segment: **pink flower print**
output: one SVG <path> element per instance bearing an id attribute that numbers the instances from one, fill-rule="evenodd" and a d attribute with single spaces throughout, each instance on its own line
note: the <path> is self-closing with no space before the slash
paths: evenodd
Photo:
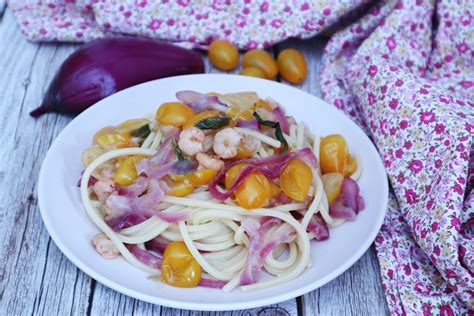
<path id="1" fill-rule="evenodd" d="M 437 256 L 441 255 L 440 254 L 440 248 L 437 244 L 433 249 L 433 253 Z"/>
<path id="2" fill-rule="evenodd" d="M 415 173 L 419 173 L 423 168 L 423 163 L 419 160 L 413 160 L 410 164 L 409 166 L 410 170 L 414 172 Z"/>
<path id="3" fill-rule="evenodd" d="M 397 181 L 401 184 L 402 184 L 404 183 L 406 179 L 404 175 L 405 174 L 400 173 L 397 177 Z"/>
<path id="4" fill-rule="evenodd" d="M 419 91 L 420 93 L 425 95 L 429 94 L 429 90 L 425 89 L 426 88 L 421 88 Z"/>
<path id="5" fill-rule="evenodd" d="M 464 41 L 463 43 L 459 44 L 456 46 L 459 53 L 462 54 L 466 52 L 468 48 L 467 44 Z"/>
<path id="6" fill-rule="evenodd" d="M 381 93 L 384 94 L 386 93 L 388 89 L 387 85 L 383 85 L 382 87 L 381 85 Z"/>
<path id="7" fill-rule="evenodd" d="M 150 29 L 155 30 L 159 29 L 161 25 L 161 20 L 157 19 L 153 19 L 150 24 L 149 27 Z"/>
<path id="8" fill-rule="evenodd" d="M 442 161 L 439 159 L 435 160 L 435 166 L 438 170 L 441 166 L 442 164 Z"/>
<path id="9" fill-rule="evenodd" d="M 453 60 L 453 56 L 450 54 L 449 54 L 445 56 L 444 59 L 446 62 L 451 62 Z"/>
<path id="10" fill-rule="evenodd" d="M 434 113 L 430 111 L 425 111 L 427 112 L 422 112 L 420 115 L 420 119 L 422 123 L 427 124 L 428 124 L 434 121 L 435 119 L 435 113 Z"/>
<path id="11" fill-rule="evenodd" d="M 397 79 L 395 82 L 395 86 L 397 87 L 401 87 L 403 85 L 404 81 L 401 79 Z"/>
<path id="12" fill-rule="evenodd" d="M 430 316 L 432 315 L 431 310 L 432 308 L 430 304 L 428 303 L 424 303 L 421 308 L 422 308 L 423 314 L 423 316 Z M 417 0 L 418 3 L 419 0 Z"/>
<path id="13" fill-rule="evenodd" d="M 329 16 L 331 13 L 331 9 L 327 8 L 323 10 L 323 14 L 326 16 Z"/>
<path id="14" fill-rule="evenodd" d="M 274 28 L 280 28 L 283 23 L 280 19 L 276 19 L 272 21 L 271 24 Z"/>
<path id="15" fill-rule="evenodd" d="M 414 286 L 414 290 L 419 293 L 423 294 L 428 295 L 430 294 L 430 290 L 426 285 L 419 281 L 417 281 Z"/>
<path id="16" fill-rule="evenodd" d="M 442 305 L 440 308 L 440 316 L 453 316 L 455 315 L 450 306 L 448 305 Z"/>
<path id="17" fill-rule="evenodd" d="M 408 122 L 406 120 L 402 120 L 400 123 L 400 128 L 404 130 L 405 129 L 408 127 Z"/>
<path id="18" fill-rule="evenodd" d="M 242 12 L 244 15 L 248 15 L 250 13 L 250 9 L 246 7 L 242 10 Z"/>
<path id="19" fill-rule="evenodd" d="M 474 86 L 474 82 L 473 81 L 469 81 L 465 80 L 467 81 L 461 81 L 460 84 L 462 87 L 468 89 L 466 88 L 470 88 Z"/>
<path id="20" fill-rule="evenodd" d="M 461 225 L 459 218 L 455 217 L 451 219 L 451 224 L 456 231 L 459 232 L 460 230 L 460 223 Z M 463 194 L 463 192 L 460 193 Z M 458 185 L 457 183 L 456 185 Z"/>
<path id="21" fill-rule="evenodd" d="M 438 229 L 438 222 L 433 222 L 431 226 L 431 230 L 432 232 L 436 232 Z"/>
<path id="22" fill-rule="evenodd" d="M 305 11 L 309 9 L 310 7 L 310 5 L 306 2 L 302 4 L 300 8 L 301 11 Z"/>
<path id="23" fill-rule="evenodd" d="M 368 95 L 368 99 L 369 105 L 373 105 L 375 102 L 375 95 L 371 92 L 369 92 Z"/>
<path id="24" fill-rule="evenodd" d="M 391 269 L 390 268 L 387 272 L 389 278 L 393 280 L 394 275 L 394 271 Z"/>
<path id="25" fill-rule="evenodd" d="M 211 3 L 211 8 L 215 10 L 216 11 L 222 11 L 224 8 L 224 6 L 230 4 L 225 1 L 219 0 L 214 0 L 212 4 Z"/>
<path id="26" fill-rule="evenodd" d="M 135 5 L 139 7 L 144 8 L 147 4 L 147 0 L 135 0 Z"/>
<path id="27" fill-rule="evenodd" d="M 258 46 L 258 43 L 255 41 L 251 41 L 247 43 L 245 47 L 245 49 L 249 50 L 254 49 Z"/>
<path id="28" fill-rule="evenodd" d="M 368 70 L 368 74 L 372 77 L 374 77 L 376 74 L 378 69 L 376 65 L 371 65 Z"/>
<path id="29" fill-rule="evenodd" d="M 388 50 L 393 51 L 396 47 L 396 43 L 395 39 L 393 35 L 391 35 L 386 41 L 386 46 L 390 49 Z"/>
<path id="30" fill-rule="evenodd" d="M 405 264 L 403 268 L 405 275 L 411 275 L 411 269 L 409 265 L 407 264 Z"/>
<path id="31" fill-rule="evenodd" d="M 403 156 L 404 151 L 403 153 L 403 150 L 400 148 L 396 150 L 395 153 L 396 158 L 400 158 L 399 159 Z"/>
<path id="32" fill-rule="evenodd" d="M 267 2 L 265 2 L 261 4 L 260 9 L 261 12 L 265 12 L 268 11 L 269 5 L 269 3 Z"/>
<path id="33" fill-rule="evenodd" d="M 168 19 L 167 24 L 169 26 L 173 26 L 175 22 L 174 19 Z"/>
<path id="34" fill-rule="evenodd" d="M 304 29 L 310 32 L 312 32 L 318 29 L 319 26 L 315 20 L 307 20 L 304 25 Z"/>
<path id="35" fill-rule="evenodd" d="M 179 5 L 183 7 L 187 7 L 190 3 L 190 0 L 179 0 L 177 1 Z"/>
<path id="36" fill-rule="evenodd" d="M 428 210 L 431 210 L 434 204 L 434 200 L 432 199 L 431 199 L 427 202 L 426 206 Z"/>
<path id="37" fill-rule="evenodd" d="M 435 127 L 435 133 L 439 135 L 443 133 L 445 130 L 445 125 L 444 125 L 440 123 L 441 124 L 436 124 Z"/>
<path id="38" fill-rule="evenodd" d="M 405 141 L 404 146 L 408 151 L 412 146 L 412 142 L 408 140 L 406 141 Z"/>
<path id="39" fill-rule="evenodd" d="M 416 192 L 412 191 L 414 190 L 410 188 L 411 189 L 406 190 L 405 193 L 405 198 L 406 198 L 408 203 L 411 205 L 415 204 L 417 201 L 417 196 Z"/>
<path id="40" fill-rule="evenodd" d="M 392 110 L 396 110 L 396 109 L 398 105 L 398 99 L 394 98 L 393 97 L 391 101 L 390 99 L 389 106 Z"/>

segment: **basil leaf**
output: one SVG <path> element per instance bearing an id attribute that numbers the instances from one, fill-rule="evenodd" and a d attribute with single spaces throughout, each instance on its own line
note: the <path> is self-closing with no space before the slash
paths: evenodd
<path id="1" fill-rule="evenodd" d="M 195 124 L 195 128 L 196 127 L 203 130 L 215 129 L 218 129 L 228 125 L 231 121 L 230 118 L 226 117 L 221 117 L 215 116 L 217 117 L 210 117 L 202 120 Z"/>
<path id="2" fill-rule="evenodd" d="M 149 125 L 150 124 L 146 124 L 137 129 L 130 132 L 130 135 L 134 137 L 144 138 L 142 139 L 144 139 L 148 137 L 151 132 Z"/>
<path id="3" fill-rule="evenodd" d="M 254 112 L 253 114 L 259 124 L 273 128 L 275 128 L 275 135 L 276 139 L 280 141 L 284 146 L 284 147 L 285 152 L 288 148 L 288 144 L 284 136 L 280 126 L 279 122 L 276 122 L 262 119 L 257 112 Z"/>
<path id="4" fill-rule="evenodd" d="M 186 159 L 186 158 L 181 150 L 178 145 L 176 141 L 176 139 L 172 138 L 172 145 L 178 160 L 181 161 L 187 160 Z"/>
<path id="5" fill-rule="evenodd" d="M 275 128 L 279 125 L 279 124 L 280 123 L 267 120 L 263 120 L 257 112 L 254 112 L 253 115 L 256 119 L 259 124 L 270 127 Z"/>
<path id="6" fill-rule="evenodd" d="M 283 133 L 282 131 L 279 123 L 277 123 L 277 126 L 275 131 L 275 135 L 278 141 L 279 140 L 284 146 L 284 151 L 288 150 L 288 144 L 286 140 L 283 135 Z"/>

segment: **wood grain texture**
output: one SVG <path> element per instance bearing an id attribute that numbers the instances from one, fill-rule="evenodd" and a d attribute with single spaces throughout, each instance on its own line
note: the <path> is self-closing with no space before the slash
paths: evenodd
<path id="1" fill-rule="evenodd" d="M 326 315 L 357 314 L 372 315 L 385 314 L 387 310 L 380 282 L 377 260 L 372 247 L 357 264 L 331 283 L 302 297 L 266 307 L 233 312 L 193 312 L 163 307 L 136 300 L 114 291 L 96 282 L 80 271 L 63 255 L 51 240 L 42 222 L 37 204 L 37 178 L 42 161 L 52 141 L 71 119 L 52 113 L 35 120 L 27 114 L 38 105 L 49 82 L 61 63 L 77 46 L 61 44 L 44 44 L 30 43 L 23 38 L 10 11 L 2 12 L 0 4 L 0 76 L 0 122 L 2 129 L 0 138 L 0 315 L 207 315 Z M 301 49 L 307 55 L 309 76 L 305 83 L 297 87 L 316 95 L 320 95 L 317 72 L 324 40 L 316 39 L 308 41 L 286 41 L 271 51 L 275 54 L 284 47 L 289 46 Z M 210 65 L 206 59 L 207 72 L 219 72 Z M 239 73 L 239 68 L 231 73 Z"/>

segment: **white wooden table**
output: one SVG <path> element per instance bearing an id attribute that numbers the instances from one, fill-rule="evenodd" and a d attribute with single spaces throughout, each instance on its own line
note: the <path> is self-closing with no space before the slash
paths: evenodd
<path id="1" fill-rule="evenodd" d="M 78 45 L 60 44 L 30 43 L 24 39 L 10 11 L 0 9 L 0 118 L 1 122 L 0 149 L 0 315 L 107 315 L 111 314 L 160 315 L 208 315 L 213 313 L 184 311 L 150 304 L 130 298 L 101 285 L 74 266 L 59 250 L 49 236 L 42 222 L 37 203 L 37 178 L 42 161 L 52 141 L 72 118 L 53 113 L 45 115 L 38 119 L 31 118 L 28 113 L 39 104 L 50 80 L 62 62 Z M 346 272 L 328 284 L 303 296 L 276 305 L 236 312 L 215 313 L 221 315 L 378 315 L 389 313 L 380 280 L 378 263 L 373 245 L 358 262 Z M 325 39 L 316 38 L 308 41 L 287 41 L 273 48 L 273 54 L 287 46 L 295 47 L 303 51 L 308 61 L 309 76 L 300 88 L 317 96 L 321 95 L 317 74 Z M 206 61 L 207 72 L 216 72 Z"/>

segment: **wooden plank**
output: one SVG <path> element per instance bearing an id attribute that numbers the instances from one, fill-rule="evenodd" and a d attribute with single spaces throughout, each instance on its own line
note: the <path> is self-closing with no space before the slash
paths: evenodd
<path id="1" fill-rule="evenodd" d="M 0 193 L 0 258 L 0 295 L 2 302 L 0 306 L 0 314 L 5 315 L 30 314 L 85 314 L 90 280 L 64 257 L 52 242 L 42 222 L 37 205 L 36 184 L 41 161 L 51 142 L 70 119 L 53 114 L 35 120 L 27 114 L 40 100 L 47 83 L 64 58 L 72 51 L 72 47 L 64 45 L 60 50 L 54 45 L 40 45 L 27 42 L 21 35 L 11 13 L 7 9 L 0 27 L 0 39 L 9 45 L 2 46 L 2 53 L 0 57 L 0 69 L 2 69 L 2 86 L 0 98 L 0 115 L 2 130 L 0 138 L 0 154 L 2 161 L 0 168 L 0 181 L 2 189 Z"/>
<path id="2" fill-rule="evenodd" d="M 301 297 L 300 302 L 302 315 L 362 315 L 368 312 L 375 315 L 386 314 L 388 311 L 380 279 L 380 271 L 374 247 L 371 247 L 357 263 L 342 275 L 326 285 Z M 294 39 L 283 42 L 277 46 L 278 52 L 287 47 L 299 49 L 306 57 L 308 69 L 308 77 L 304 83 L 295 86 L 318 97 L 322 97 L 321 89 L 319 83 L 319 72 L 322 53 L 328 39 L 316 37 L 310 40 L 303 41 Z"/>

